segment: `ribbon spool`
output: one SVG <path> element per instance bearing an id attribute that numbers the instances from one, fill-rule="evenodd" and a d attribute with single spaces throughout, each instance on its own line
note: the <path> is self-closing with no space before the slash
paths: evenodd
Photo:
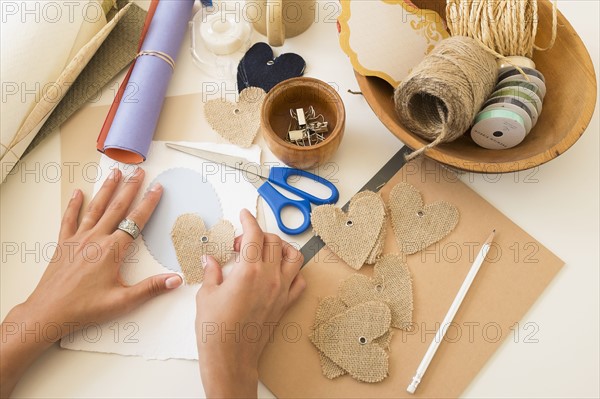
<path id="1" fill-rule="evenodd" d="M 206 21 L 201 24 L 200 29 L 200 36 L 208 50 L 217 55 L 227 55 L 232 54 L 241 49 L 251 33 L 251 29 L 249 24 L 243 24 L 236 20 L 237 16 L 224 13 L 216 13 L 206 17 Z"/>
<path id="2" fill-rule="evenodd" d="M 471 132 L 471 136 L 476 143 L 484 148 L 493 149 L 501 149 L 510 148 L 516 145 L 522 141 L 528 133 L 523 119 L 517 113 L 507 110 L 495 109 L 493 110 L 485 110 L 478 114 L 476 118 Z"/>
<path id="3" fill-rule="evenodd" d="M 233 3 L 225 2 L 215 2 L 212 6 L 204 7 L 197 12 L 190 23 L 191 29 L 191 52 L 193 61 L 206 73 L 216 78 L 223 79 L 235 79 L 238 63 L 250 45 L 252 30 L 252 24 L 240 17 L 236 11 Z"/>
<path id="4" fill-rule="evenodd" d="M 477 114 L 474 125 L 471 130 L 471 136 L 475 143 L 484 148 L 491 149 L 506 149 L 514 147 L 522 142 L 537 122 L 542 110 L 542 105 L 546 89 L 544 76 L 538 71 L 530 67 L 522 66 L 520 72 L 514 67 L 504 67 L 504 71 L 499 74 L 498 83 L 493 92 L 490 99 L 483 105 L 483 109 Z M 521 120 L 524 127 L 524 131 L 518 126 Z M 502 108 L 502 114 L 493 111 Z M 509 124 L 516 127 L 506 128 Z"/>

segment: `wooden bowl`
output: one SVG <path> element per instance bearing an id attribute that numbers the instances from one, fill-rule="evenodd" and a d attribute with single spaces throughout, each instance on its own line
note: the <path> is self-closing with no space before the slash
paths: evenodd
<path id="1" fill-rule="evenodd" d="M 543 110 L 536 125 L 522 143 L 515 147 L 503 150 L 491 150 L 478 147 L 467 134 L 453 142 L 443 144 L 426 152 L 426 156 L 447 165 L 463 170 L 486 173 L 497 173 L 510 172 L 528 169 L 549 161 L 563 153 L 575 143 L 585 130 L 593 114 L 596 100 L 596 80 L 593 64 L 583 43 L 565 17 L 559 11 L 557 40 L 552 49 L 548 51 L 535 51 L 533 59 L 538 70 L 544 74 L 548 91 L 543 104 Z M 365 77 L 356 73 L 356 78 L 364 96 L 375 113 L 386 127 L 405 144 L 412 149 L 419 149 L 429 142 L 405 129 L 394 108 L 393 89 L 387 82 L 375 77 Z M 536 42 L 542 46 L 549 42 L 551 34 L 552 6 L 548 0 L 540 0 L 538 9 L 539 17 L 539 26 Z M 433 9 L 445 18 L 445 0 L 432 0 L 422 1 L 412 0 L 418 7 Z"/>
<path id="2" fill-rule="evenodd" d="M 264 100 L 261 111 L 261 129 L 266 142 L 274 155 L 287 165 L 300 169 L 310 169 L 326 162 L 331 158 L 338 148 L 341 142 L 345 127 L 345 109 L 341 98 L 334 88 L 324 82 L 317 79 L 305 77 L 300 77 L 283 81 L 271 89 Z M 291 119 L 290 109 L 304 108 L 305 112 L 310 106 L 314 107 L 316 114 L 321 114 L 328 123 L 329 132 L 325 136 L 325 141 L 312 146 L 299 146 L 286 140 Z"/>

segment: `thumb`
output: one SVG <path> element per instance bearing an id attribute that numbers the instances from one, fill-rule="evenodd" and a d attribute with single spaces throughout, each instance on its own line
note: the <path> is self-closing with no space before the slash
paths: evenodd
<path id="1" fill-rule="evenodd" d="M 223 277 L 222 270 L 220 266 L 213 256 L 205 255 L 202 258 L 202 263 L 204 266 L 204 273 L 203 286 L 215 286 L 220 285 L 223 281 Z"/>
<path id="2" fill-rule="evenodd" d="M 147 278 L 136 284 L 128 288 L 130 296 L 130 301 L 138 305 L 140 305 L 152 298 L 175 289 L 182 285 L 183 281 L 181 277 L 177 274 L 160 274 Z"/>

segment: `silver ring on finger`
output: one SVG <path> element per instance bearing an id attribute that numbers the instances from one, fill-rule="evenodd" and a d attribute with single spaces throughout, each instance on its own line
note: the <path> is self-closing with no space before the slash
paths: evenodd
<path id="1" fill-rule="evenodd" d="M 125 232 L 131 236 L 134 240 L 139 236 L 140 232 L 140 230 L 138 226 L 133 220 L 129 219 L 126 218 L 121 221 L 118 226 L 118 230 L 124 231 Z"/>

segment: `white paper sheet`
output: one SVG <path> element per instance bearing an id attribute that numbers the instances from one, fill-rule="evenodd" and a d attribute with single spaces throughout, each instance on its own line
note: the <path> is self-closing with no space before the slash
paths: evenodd
<path id="1" fill-rule="evenodd" d="M 91 325 L 61 341 L 61 347 L 68 349 L 141 356 L 148 359 L 198 359 L 197 354 L 194 325 L 195 317 L 195 295 L 200 285 L 182 286 L 182 287 L 153 299 L 132 313 L 102 325 Z M 204 160 L 167 148 L 165 142 L 155 141 L 151 146 L 147 161 L 142 166 L 146 172 L 145 185 L 149 184 L 164 170 L 175 167 L 189 168 L 203 174 L 213 186 L 221 202 L 224 218 L 232 222 L 236 229 L 236 234 L 240 234 L 239 212 L 243 208 L 247 208 L 255 215 L 258 196 L 256 189 L 242 178 L 239 173 L 231 170 L 221 171 L 219 166 Z M 155 274 L 172 272 L 156 261 L 148 251 L 141 236 L 135 242 L 140 250 L 130 258 L 138 262 L 123 263 L 122 272 L 124 280 L 129 284 L 133 284 Z M 219 144 L 178 142 L 178 144 L 193 146 L 211 151 L 243 157 L 252 162 L 260 163 L 260 147 L 256 146 L 245 149 L 230 145 Z M 99 168 L 102 176 L 107 176 L 116 164 L 126 175 L 132 173 L 134 167 L 117 163 L 106 156 L 102 156 Z M 104 179 L 100 177 L 93 188 L 95 194 Z M 140 193 L 134 203 L 139 201 L 144 193 Z M 233 266 L 225 266 L 225 274 Z M 164 226 L 170 231 L 172 226 Z"/>

